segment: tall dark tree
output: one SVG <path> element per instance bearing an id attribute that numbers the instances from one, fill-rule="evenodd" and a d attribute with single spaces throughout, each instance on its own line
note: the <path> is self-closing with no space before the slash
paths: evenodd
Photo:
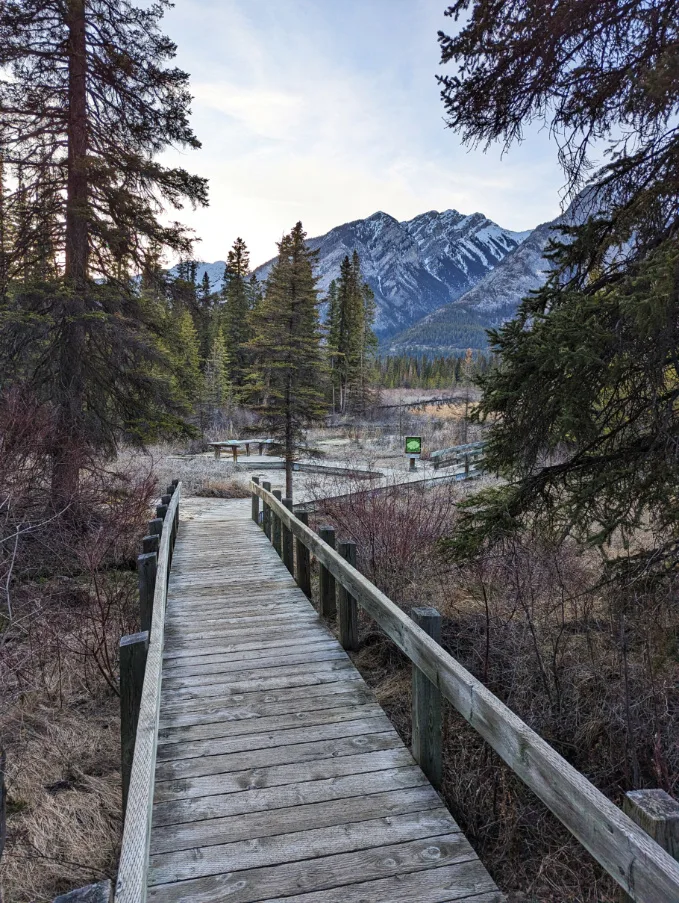
<path id="1" fill-rule="evenodd" d="M 364 410 L 369 402 L 377 342 L 371 327 L 375 314 L 374 295 L 368 284 L 363 280 L 359 255 L 355 250 L 350 258 L 347 254 L 341 263 L 339 280 L 331 284 L 328 295 L 328 348 L 331 366 L 333 409 L 343 412 Z"/>
<path id="2" fill-rule="evenodd" d="M 519 140 L 527 123 L 543 120 L 561 143 L 561 158 L 570 188 L 580 190 L 580 223 L 564 229 L 551 248 L 554 270 L 543 289 L 523 301 L 515 320 L 491 334 L 492 347 L 500 356 L 500 366 L 482 379 L 484 393 L 479 416 L 492 418 L 488 464 L 507 478 L 507 484 L 476 499 L 457 542 L 458 551 L 469 553 L 498 532 L 538 525 L 561 537 L 570 533 L 601 547 L 616 534 L 631 539 L 640 526 L 650 527 L 656 541 L 633 548 L 632 561 L 668 574 L 679 559 L 679 179 L 679 2 L 675 0 L 557 0 L 551 3 L 458 0 L 446 14 L 466 21 L 455 36 L 440 35 L 443 62 L 457 65 L 457 74 L 440 79 L 449 124 L 471 143 Z M 599 152 L 606 146 L 609 162 L 592 169 L 592 143 Z"/>
<path id="3" fill-rule="evenodd" d="M 325 413 L 323 356 L 321 347 L 316 280 L 313 269 L 318 254 L 305 246 L 306 235 L 300 222 L 278 244 L 279 254 L 267 280 L 265 295 L 253 312 L 252 321 L 255 333 L 249 345 L 253 356 L 250 384 L 268 431 L 280 440 L 285 458 L 287 497 L 292 498 L 292 482 L 293 466 L 304 439 L 304 429 Z"/>
<path id="4" fill-rule="evenodd" d="M 223 295 L 224 299 L 223 328 L 230 365 L 230 379 L 236 390 L 242 388 L 246 379 L 248 368 L 248 356 L 247 343 L 250 337 L 249 322 L 249 312 L 252 305 L 251 284 L 248 279 L 249 271 L 249 253 L 243 239 L 238 237 L 228 255 L 225 270 Z"/>
<path id="5" fill-rule="evenodd" d="M 140 362 L 157 356 L 143 305 L 128 277 L 141 269 L 146 249 L 153 244 L 185 255 L 191 246 L 186 232 L 176 223 L 167 224 L 157 216 L 164 207 L 206 202 L 206 182 L 182 169 L 162 166 L 156 156 L 168 146 L 199 147 L 188 121 L 190 99 L 187 74 L 167 64 L 175 56 L 176 46 L 158 30 L 167 2 L 163 0 L 139 9 L 127 0 L 12 0 L 0 6 L 0 125 L 6 166 L 18 178 L 33 216 L 25 218 L 40 232 L 45 206 L 53 216 L 52 240 L 60 267 L 57 280 L 34 281 L 17 292 L 12 311 L 4 310 L 2 335 L 5 359 L 22 359 L 24 377 L 54 404 L 56 424 L 52 474 L 54 501 L 64 505 L 73 494 L 84 459 L 99 447 L 113 448 L 118 428 L 149 404 L 156 406 L 163 386 L 146 373 Z"/>

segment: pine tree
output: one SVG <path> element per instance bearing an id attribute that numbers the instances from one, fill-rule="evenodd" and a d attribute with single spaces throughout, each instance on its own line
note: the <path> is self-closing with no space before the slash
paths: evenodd
<path id="1" fill-rule="evenodd" d="M 205 271 L 202 278 L 200 292 L 200 299 L 203 305 L 208 306 L 210 305 L 211 295 L 212 293 L 208 273 Z"/>
<path id="2" fill-rule="evenodd" d="M 177 49 L 157 28 L 165 4 L 137 8 L 127 0 L 16 0 L 0 7 L 0 65 L 7 74 L 0 83 L 0 111 L 0 134 L 17 183 L 25 198 L 24 258 L 50 242 L 59 265 L 57 277 L 48 283 L 33 271 L 15 294 L 14 314 L 3 316 L 0 338 L 6 359 L 21 367 L 23 379 L 53 404 L 56 424 L 51 466 L 54 503 L 65 506 L 75 491 L 83 462 L 95 449 L 113 450 L 119 430 L 129 422 L 160 408 L 163 382 L 150 376 L 159 365 L 154 338 L 155 325 L 147 321 L 134 284 L 119 277 L 140 270 L 145 250 L 152 243 L 184 254 L 191 244 L 181 226 L 161 223 L 156 214 L 160 203 L 181 206 L 182 202 L 206 203 L 206 182 L 181 169 L 164 167 L 154 158 L 167 146 L 199 147 L 188 122 L 190 97 L 185 73 L 166 65 Z M 49 236 L 44 229 L 49 211 Z M 40 356 L 32 351 L 40 343 Z"/>
<path id="3" fill-rule="evenodd" d="M 584 189 L 575 208 L 582 220 L 555 235 L 550 255 L 554 268 L 542 289 L 523 300 L 515 319 L 490 333 L 491 346 L 501 361 L 482 378 L 483 396 L 478 414 L 492 423 L 486 463 L 505 478 L 503 485 L 471 501 L 466 519 L 456 533 L 457 552 L 470 555 L 505 532 L 540 529 L 557 541 L 570 534 L 601 549 L 616 536 L 629 543 L 642 526 L 647 533 L 634 554 L 616 557 L 616 566 L 638 565 L 643 576 L 675 574 L 679 556 L 679 412 L 677 387 L 679 332 L 679 162 L 677 51 L 679 44 L 679 7 L 676 0 L 622 3 L 617 0 L 497 3 L 493 0 L 458 0 L 447 13 L 465 20 L 455 36 L 440 35 L 443 63 L 454 62 L 456 73 L 441 80 L 449 124 L 473 144 L 501 139 L 507 146 L 520 138 L 525 124 L 541 119 L 561 141 L 560 158 L 571 190 Z M 590 158 L 590 144 L 605 141 L 607 163 L 595 169 Z"/>
<path id="4" fill-rule="evenodd" d="M 333 408 L 343 413 L 366 410 L 371 397 L 371 386 L 374 376 L 373 368 L 377 344 L 372 328 L 375 312 L 374 295 L 368 284 L 363 281 L 358 253 L 354 251 L 351 259 L 346 255 L 341 264 L 339 281 L 331 286 L 328 298 L 328 350 L 331 362 Z"/>
<path id="5" fill-rule="evenodd" d="M 229 364 L 226 346 L 221 328 L 217 328 L 212 341 L 209 355 L 205 363 L 204 382 L 204 399 L 206 404 L 212 408 L 219 408 L 225 405 L 231 396 L 231 386 L 229 378 Z"/>
<path id="6" fill-rule="evenodd" d="M 249 253 L 243 239 L 238 237 L 228 255 L 225 269 L 223 294 L 224 302 L 224 332 L 230 363 L 230 379 L 237 391 L 244 386 L 248 371 L 248 354 L 247 343 L 250 337 L 249 326 L 249 312 L 254 302 L 253 293 L 256 289 L 257 282 L 248 281 L 249 265 Z"/>
<path id="7" fill-rule="evenodd" d="M 178 317 L 176 325 L 176 339 L 171 350 L 174 366 L 174 378 L 177 392 L 183 405 L 195 411 L 201 399 L 203 384 L 203 378 L 200 365 L 201 361 L 198 335 L 189 310 L 183 310 Z"/>
<path id="8" fill-rule="evenodd" d="M 313 268 L 318 254 L 305 246 L 306 234 L 300 222 L 278 245 L 279 255 L 270 272 L 264 297 L 253 313 L 254 335 L 249 344 L 253 359 L 250 381 L 251 389 L 257 398 L 256 408 L 261 414 L 269 432 L 282 443 L 285 460 L 287 497 L 292 498 L 292 479 L 293 465 L 304 438 L 304 428 L 325 414 L 324 389 L 324 373 L 316 283 Z"/>

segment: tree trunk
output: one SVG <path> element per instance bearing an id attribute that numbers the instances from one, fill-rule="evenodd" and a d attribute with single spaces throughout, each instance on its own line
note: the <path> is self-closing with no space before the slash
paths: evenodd
<path id="1" fill-rule="evenodd" d="M 86 454 L 84 428 L 85 385 L 84 364 L 86 350 L 84 318 L 88 271 L 88 245 L 87 100 L 86 87 L 87 69 L 85 0 L 69 0 L 67 13 L 69 82 L 68 87 L 68 166 L 66 208 L 65 271 L 66 290 L 61 305 L 61 351 L 55 389 L 56 411 L 56 434 L 52 460 L 52 499 L 59 508 L 68 505 L 77 490 L 80 470 Z"/>
<path id="2" fill-rule="evenodd" d="M 285 439 L 285 463 L 286 485 L 286 497 L 292 500 L 293 496 L 293 473 L 294 451 L 294 437 L 291 406 L 291 395 L 290 378 L 288 375 L 288 383 L 286 391 L 286 416 Z"/>

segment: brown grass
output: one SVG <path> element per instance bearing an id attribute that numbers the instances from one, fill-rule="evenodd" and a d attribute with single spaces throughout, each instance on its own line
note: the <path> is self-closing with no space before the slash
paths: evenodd
<path id="1" fill-rule="evenodd" d="M 658 786 L 676 795 L 679 785 L 679 662 L 676 639 L 679 634 L 679 615 L 673 600 L 676 587 L 592 589 L 599 575 L 599 559 L 570 544 L 552 548 L 535 535 L 497 548 L 464 572 L 443 560 L 437 553 L 437 538 L 455 529 L 455 490 L 357 497 L 334 505 L 323 517 L 336 525 L 339 540 L 352 538 L 359 543 L 359 568 L 408 612 L 413 605 L 433 605 L 442 612 L 442 645 L 617 804 L 628 789 Z M 445 706 L 443 798 L 502 889 L 511 893 L 512 899 L 544 903 L 618 901 L 616 886 L 574 839 L 453 709 Z M 410 663 L 362 612 L 361 650 L 353 657 L 406 742 L 410 740 Z"/>

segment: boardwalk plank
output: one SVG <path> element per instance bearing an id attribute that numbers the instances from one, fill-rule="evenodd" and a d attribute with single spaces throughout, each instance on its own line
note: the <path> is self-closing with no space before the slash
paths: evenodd
<path id="1" fill-rule="evenodd" d="M 459 883 L 463 889 L 460 900 L 474 892 L 493 889 L 492 881 L 484 889 L 481 883 L 485 875 L 468 843 L 461 832 L 332 856 L 323 856 L 305 861 L 248 870 L 230 870 L 223 874 L 179 883 L 149 886 L 148 903 L 226 903 L 257 903 L 261 901 L 281 900 L 302 891 L 315 892 L 340 889 L 343 895 L 350 887 L 375 879 L 421 872 L 431 869 L 435 870 L 437 880 L 446 880 L 440 872 L 442 866 L 459 869 Z M 376 897 L 376 901 L 391 903 L 392 897 Z M 428 903 L 427 897 L 419 896 L 416 903 Z M 358 897 L 357 902 L 365 903 L 365 898 Z M 348 897 L 334 897 L 343 901 Z"/>
<path id="2" fill-rule="evenodd" d="M 260 529 L 249 520 L 250 502 L 202 499 L 186 505 L 175 552 L 168 596 L 147 900 L 151 903 L 284 903 L 446 903 L 452 900 L 499 903 L 501 895 L 337 640 L 296 585 Z"/>

